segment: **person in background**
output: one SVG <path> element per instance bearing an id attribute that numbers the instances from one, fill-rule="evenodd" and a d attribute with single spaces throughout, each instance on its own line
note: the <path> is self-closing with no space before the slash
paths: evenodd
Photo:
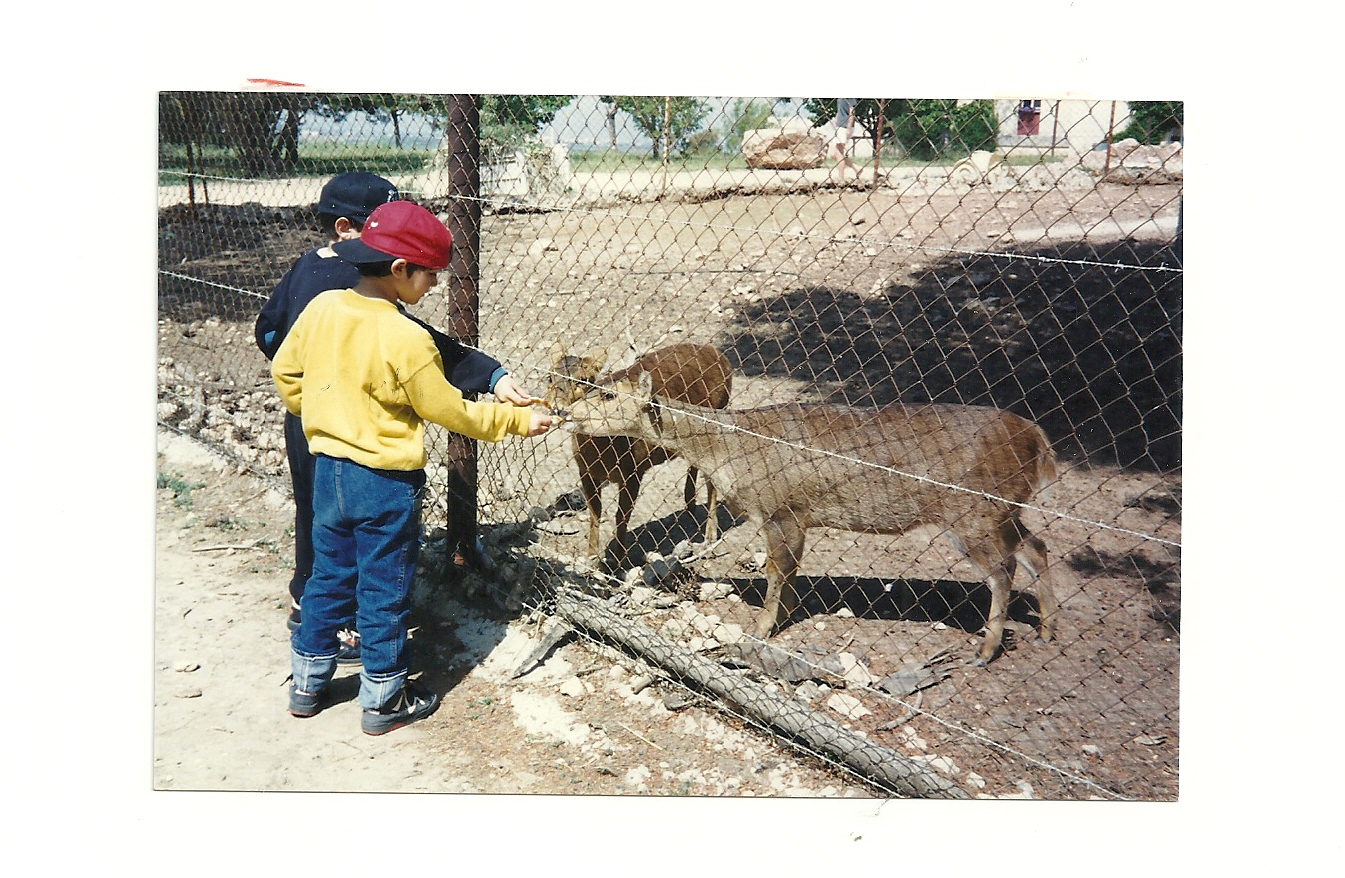
<path id="1" fill-rule="evenodd" d="M 828 158 L 836 163 L 832 173 L 840 182 L 844 182 L 847 170 L 858 180 L 860 170 L 849 157 L 849 146 L 853 133 L 857 98 L 839 98 L 837 102 L 837 114 L 833 122 L 836 128 L 836 132 L 828 148 Z"/>

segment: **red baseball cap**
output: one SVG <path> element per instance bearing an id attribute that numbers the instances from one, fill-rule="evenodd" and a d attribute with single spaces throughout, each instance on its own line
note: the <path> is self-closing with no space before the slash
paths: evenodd
<path id="1" fill-rule="evenodd" d="M 363 226 L 360 238 L 336 243 L 332 248 L 343 260 L 357 265 L 403 259 L 413 264 L 437 271 L 448 267 L 452 243 L 452 236 L 442 223 L 427 209 L 408 201 L 393 201 L 379 205 L 374 209 Z"/>

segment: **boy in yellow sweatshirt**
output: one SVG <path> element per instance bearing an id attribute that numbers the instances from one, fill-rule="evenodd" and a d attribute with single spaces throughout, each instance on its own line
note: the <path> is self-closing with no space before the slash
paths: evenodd
<path id="1" fill-rule="evenodd" d="M 292 633 L 292 678 L 289 712 L 298 717 L 314 716 L 321 708 L 325 690 L 334 673 L 340 645 L 337 634 L 353 607 L 361 644 L 361 729 L 371 735 L 383 734 L 429 715 L 438 705 L 438 695 L 407 680 L 406 621 L 419 544 L 420 506 L 425 480 L 424 421 L 430 421 L 473 438 L 495 442 L 509 434 L 538 437 L 551 427 L 551 416 L 538 410 L 495 403 L 467 401 L 447 380 L 431 334 L 400 311 L 396 303 L 416 304 L 437 282 L 437 272 L 449 266 L 451 234 L 432 213 L 408 201 L 393 201 L 379 206 L 367 219 L 361 238 L 333 245 L 338 256 L 359 268 L 360 279 L 353 288 L 324 291 L 305 308 L 274 356 L 271 375 L 288 410 L 302 419 L 303 431 L 315 461 L 313 493 L 314 570 L 303 591 L 300 626 Z"/>

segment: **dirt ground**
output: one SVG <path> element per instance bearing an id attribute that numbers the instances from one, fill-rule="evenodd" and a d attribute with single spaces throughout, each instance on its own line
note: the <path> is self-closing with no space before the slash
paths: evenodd
<path id="1" fill-rule="evenodd" d="M 416 639 L 418 672 L 445 700 L 432 718 L 381 738 L 367 737 L 359 729 L 358 669 L 345 666 L 334 681 L 337 703 L 312 719 L 298 720 L 286 713 L 288 665 L 286 566 L 293 546 L 285 531 L 293 519 L 288 497 L 184 436 L 161 432 L 159 471 L 172 474 L 171 483 L 159 489 L 156 511 L 154 785 L 162 790 L 263 790 L 530 793 L 864 797 L 875 793 L 854 779 L 801 759 L 674 688 L 653 687 L 606 654 L 574 642 L 561 646 L 529 673 L 515 679 L 514 672 L 537 644 L 540 626 L 523 618 L 510 622 L 463 605 L 451 609 L 452 624 Z"/>
<path id="2" fill-rule="evenodd" d="M 821 530 L 811 534 L 801 576 L 805 608 L 773 642 L 812 655 L 848 659 L 869 682 L 921 667 L 937 682 L 900 695 L 817 680 L 774 680 L 775 686 L 874 742 L 949 777 L 973 797 L 1174 800 L 1178 793 L 1181 493 L 1181 286 L 1170 248 L 1178 187 L 1142 186 L 1023 192 L 805 192 L 627 205 L 612 211 L 489 215 L 482 232 L 481 344 L 534 389 L 545 385 L 549 344 L 603 348 L 613 366 L 672 339 L 715 343 L 734 363 L 734 408 L 807 397 L 856 404 L 927 400 L 998 404 L 1038 419 L 1061 456 L 1061 480 L 1025 519 L 1049 544 L 1063 599 L 1061 637 L 1047 647 L 1029 644 L 1037 607 L 1029 592 L 1015 598 L 1005 654 L 985 670 L 961 663 L 976 645 L 989 596 L 949 545 L 930 531 L 890 539 Z M 769 737 L 610 650 L 567 639 L 538 667 L 515 678 L 519 663 L 551 628 L 544 615 L 482 603 L 474 590 L 440 590 L 416 645 L 417 665 L 446 700 L 434 718 L 378 740 L 360 735 L 351 673 L 337 680 L 348 700 L 305 722 L 285 714 L 285 590 L 292 554 L 277 401 L 249 333 L 258 302 L 166 276 L 160 285 L 159 370 L 160 440 L 156 573 L 155 788 L 166 789 L 396 790 L 842 798 L 888 794 Z M 479 501 L 485 537 L 526 525 L 527 538 L 506 546 L 515 564 L 573 563 L 584 554 L 585 521 L 564 500 L 577 484 L 567 440 L 557 436 L 481 449 Z M 242 205 L 190 214 L 179 206 L 161 214 L 160 266 L 238 290 L 263 290 L 312 239 L 300 210 Z M 725 541 L 674 588 L 624 589 L 643 625 L 707 654 L 734 642 L 761 600 L 760 539 L 724 512 Z M 649 474 L 632 519 L 637 559 L 671 554 L 703 525 L 703 514 L 678 511 L 684 466 L 673 462 Z M 426 578 L 435 576 L 434 535 L 445 500 L 430 492 Z M 1008 242 L 1028 257 L 1006 266 L 987 252 Z M 199 437 L 231 455 L 213 459 L 173 430 Z M 447 327 L 449 312 L 433 303 L 421 316 Z M 1152 271 L 1115 271 L 1113 262 L 1154 267 Z"/>

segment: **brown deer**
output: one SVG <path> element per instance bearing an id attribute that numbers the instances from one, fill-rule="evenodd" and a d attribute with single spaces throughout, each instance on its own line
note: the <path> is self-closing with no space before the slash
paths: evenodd
<path id="1" fill-rule="evenodd" d="M 808 528 L 822 526 L 857 532 L 900 534 L 920 524 L 938 526 L 981 569 L 992 596 L 985 637 L 973 664 L 984 666 L 1000 653 L 1013 575 L 1020 562 L 1034 581 L 1039 607 L 1039 642 L 1053 638 L 1058 608 L 1043 541 L 1025 528 L 1020 519 L 1021 507 L 1056 476 L 1055 454 L 1036 423 L 995 408 L 936 404 L 863 408 L 818 404 L 788 404 L 721 412 L 660 398 L 648 378 L 642 375 L 636 383 L 613 384 L 573 404 L 565 428 L 596 436 L 627 436 L 663 446 L 706 474 L 731 511 L 759 524 L 765 535 L 767 591 L 753 633 L 766 638 L 788 619 L 798 604 L 795 582 Z"/>
<path id="2" fill-rule="evenodd" d="M 630 366 L 609 375 L 600 374 L 607 358 L 601 350 L 582 355 L 568 355 L 563 345 L 557 342 L 551 349 L 553 375 L 545 396 L 552 409 L 568 406 L 598 384 L 633 380 L 646 375 L 660 397 L 717 410 L 727 406 L 731 389 L 731 367 L 725 356 L 712 346 L 686 343 L 676 344 L 645 353 Z M 629 521 L 645 471 L 676 456 L 672 452 L 639 439 L 620 436 L 589 436 L 580 431 L 574 435 L 574 456 L 579 470 L 581 491 L 589 514 L 589 553 L 595 557 L 600 557 L 601 488 L 610 481 L 618 486 L 614 539 L 624 561 Z M 712 542 L 717 538 L 717 505 L 715 484 L 706 479 L 707 515 L 705 539 Z M 697 469 L 693 464 L 688 469 L 683 497 L 688 508 L 694 504 Z"/>

